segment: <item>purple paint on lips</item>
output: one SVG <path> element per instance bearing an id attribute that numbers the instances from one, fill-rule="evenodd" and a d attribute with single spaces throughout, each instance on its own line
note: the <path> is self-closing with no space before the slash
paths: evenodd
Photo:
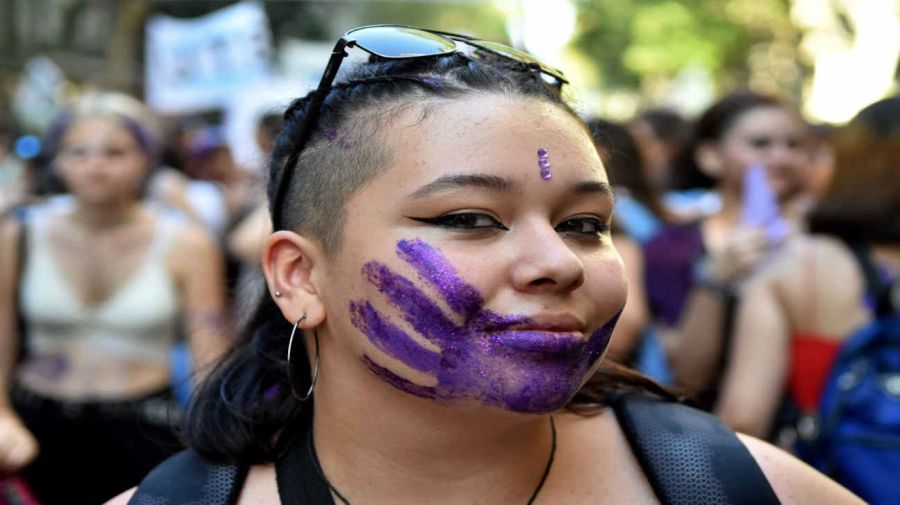
<path id="1" fill-rule="evenodd" d="M 380 291 L 417 335 L 413 337 L 382 314 L 369 301 L 354 301 L 350 303 L 351 320 L 380 350 L 416 370 L 434 375 L 436 386 L 421 386 L 401 377 L 364 355 L 361 359 L 371 371 L 398 389 L 417 396 L 436 399 L 471 399 L 521 412 L 548 412 L 564 406 L 577 391 L 589 369 L 605 350 L 617 316 L 585 339 L 579 332 L 561 332 L 530 330 L 531 320 L 527 316 L 498 314 L 483 308 L 484 300 L 475 288 L 462 280 L 455 269 L 438 250 L 417 239 L 397 242 L 397 255 L 415 270 L 419 280 L 432 286 L 456 315 L 450 317 L 417 285 L 379 262 L 372 261 L 365 264 L 361 274 Z M 421 344 L 423 338 L 440 349 L 437 353 Z"/>

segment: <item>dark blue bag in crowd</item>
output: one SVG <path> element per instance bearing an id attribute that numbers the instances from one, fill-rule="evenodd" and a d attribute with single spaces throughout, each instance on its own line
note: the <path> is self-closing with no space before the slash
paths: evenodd
<path id="1" fill-rule="evenodd" d="M 801 454 L 808 462 L 872 504 L 900 504 L 900 316 L 894 307 L 892 292 L 896 292 L 897 285 L 881 284 L 868 256 L 864 251 L 855 250 L 865 274 L 876 303 L 876 318 L 849 338 L 837 356 L 824 391 L 820 406 L 818 435 Z"/>

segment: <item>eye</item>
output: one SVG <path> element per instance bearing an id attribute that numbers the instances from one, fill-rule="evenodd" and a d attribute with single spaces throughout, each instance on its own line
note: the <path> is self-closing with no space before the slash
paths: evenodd
<path id="1" fill-rule="evenodd" d="M 125 148 L 115 147 L 107 147 L 103 152 L 104 156 L 108 159 L 116 160 L 121 159 L 125 157 L 129 154 L 129 150 Z"/>
<path id="2" fill-rule="evenodd" d="M 609 226 L 603 221 L 597 218 L 591 217 L 578 217 L 565 220 L 556 226 L 556 230 L 561 233 L 570 233 L 582 235 L 600 235 L 609 231 Z"/>
<path id="3" fill-rule="evenodd" d="M 768 147 L 772 141 L 769 137 L 757 137 L 750 139 L 750 144 L 753 148 L 760 149 Z"/>
<path id="4" fill-rule="evenodd" d="M 409 217 L 409 219 L 441 227 L 462 230 L 471 230 L 493 228 L 504 230 L 509 229 L 493 217 L 484 213 L 464 212 L 459 213 L 449 214 L 430 218 L 414 217 Z"/>

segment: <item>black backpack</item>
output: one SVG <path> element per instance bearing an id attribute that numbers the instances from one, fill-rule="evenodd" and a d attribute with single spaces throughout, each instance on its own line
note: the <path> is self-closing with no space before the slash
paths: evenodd
<path id="1" fill-rule="evenodd" d="M 780 503 L 753 457 L 732 431 L 711 415 L 681 404 L 633 394 L 620 394 L 615 397 L 612 406 L 638 460 L 660 501 L 665 504 L 767 505 Z M 133 496 L 128 505 L 186 504 L 197 505 L 234 505 L 240 492 L 248 468 L 234 465 L 215 464 L 205 460 L 192 450 L 186 450 L 164 462 L 146 477 Z M 308 450 L 289 450 L 277 466 L 280 494 L 289 505 L 333 505 L 329 487 L 315 467 Z M 284 475 L 290 475 L 292 479 L 301 479 L 301 486 L 290 486 L 300 490 L 300 495 L 290 494 L 287 486 L 280 486 Z M 297 437 L 294 444 L 306 444 L 307 437 Z"/>

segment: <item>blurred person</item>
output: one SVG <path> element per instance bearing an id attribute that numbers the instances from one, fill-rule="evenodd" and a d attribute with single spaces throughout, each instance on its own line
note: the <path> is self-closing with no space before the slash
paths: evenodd
<path id="1" fill-rule="evenodd" d="M 609 232 L 614 200 L 607 175 L 585 125 L 561 99 L 563 75 L 514 49 L 484 41 L 408 27 L 382 25 L 351 30 L 339 40 L 317 90 L 291 104 L 269 168 L 268 191 L 273 228 L 261 257 L 268 286 L 242 336 L 201 388 L 191 408 L 185 434 L 192 448 L 158 466 L 136 491 L 122 494 L 109 504 L 201 502 L 214 497 L 221 503 L 517 504 L 650 503 L 678 494 L 724 503 L 749 498 L 754 503 L 859 503 L 854 497 L 793 458 L 755 439 L 737 436 L 708 415 L 671 401 L 668 392 L 602 358 L 626 298 L 627 280 Z M 350 49 L 373 53 L 370 61 L 340 75 L 338 70 Z M 660 452 L 639 461 L 635 432 L 652 435 Z"/>
<path id="2" fill-rule="evenodd" d="M 660 228 L 664 213 L 654 192 L 646 180 L 642 156 L 629 132 L 623 125 L 595 117 L 586 123 L 616 192 L 613 236 L 617 249 L 622 256 L 629 282 L 629 292 L 628 301 L 617 325 L 609 351 L 612 358 L 629 365 L 634 364 L 638 370 L 663 383 L 669 380 L 665 367 L 663 349 L 654 341 L 656 337 L 648 333 L 649 315 L 647 307 L 644 274 L 644 262 L 641 244 L 650 239 Z"/>
<path id="3" fill-rule="evenodd" d="M 27 169 L 27 165 L 20 155 L 16 151 L 17 140 L 22 138 L 17 127 L 10 122 L 0 122 L 0 215 L 25 201 L 28 197 L 29 189 Z"/>
<path id="4" fill-rule="evenodd" d="M 252 311 L 252 300 L 256 300 L 266 290 L 262 280 L 260 262 L 262 251 L 268 236 L 273 232 L 267 203 L 264 192 L 260 192 L 256 207 L 239 220 L 229 232 L 225 242 L 228 253 L 240 263 L 237 284 L 236 283 L 235 309 L 238 314 L 246 315 Z M 284 124 L 284 119 L 281 113 L 269 112 L 262 115 L 257 123 L 255 140 L 258 148 L 268 161 Z"/>
<path id="5" fill-rule="evenodd" d="M 49 136 L 48 146 L 55 172 L 70 194 L 26 209 L 24 220 L 8 219 L 0 223 L 0 241 L 11 254 L 0 255 L 0 427 L 0 474 L 21 471 L 43 504 L 95 504 L 136 483 L 138 478 L 179 446 L 171 429 L 177 412 L 171 409 L 169 354 L 181 315 L 200 370 L 228 345 L 220 253 L 206 231 L 174 212 L 144 202 L 142 192 L 153 165 L 156 145 L 151 114 L 137 99 L 111 92 L 85 95 L 58 119 Z M 25 327 L 21 334 L 15 325 L 19 313 Z"/>
<path id="6" fill-rule="evenodd" d="M 257 186 L 258 182 L 251 172 L 239 166 L 235 161 L 220 127 L 203 124 L 193 124 L 174 134 L 171 138 L 173 155 L 169 161 L 176 165 L 157 172 L 150 182 L 151 194 L 156 200 L 179 209 L 196 219 L 221 240 L 238 221 L 252 208 L 259 193 Z"/>
<path id="7" fill-rule="evenodd" d="M 744 288 L 735 326 L 734 343 L 717 411 L 718 415 L 733 428 L 762 437 L 769 436 L 789 446 L 798 436 L 809 439 L 827 377 L 837 354 L 848 337 L 871 320 L 875 312 L 891 303 L 888 292 L 879 294 L 868 292 L 864 270 L 857 256 L 860 252 L 869 256 L 888 285 L 895 284 L 900 263 L 900 98 L 890 98 L 875 103 L 862 110 L 848 125 L 838 129 L 832 136 L 834 158 L 832 181 L 823 192 L 810 217 L 810 228 L 815 234 L 791 242 L 772 264 Z M 786 409 L 778 415 L 786 392 Z"/>
<path id="8" fill-rule="evenodd" d="M 637 144 L 644 162 L 645 177 L 651 188 L 659 194 L 664 194 L 670 189 L 673 163 L 678 157 L 688 139 L 690 131 L 690 125 L 677 110 L 669 108 L 652 108 L 641 112 L 628 126 L 628 130 Z"/>
<path id="9" fill-rule="evenodd" d="M 779 244 L 790 236 L 798 226 L 792 219 L 781 214 L 784 204 L 801 193 L 800 172 L 805 162 L 804 125 L 793 111 L 774 98 L 751 92 L 736 92 L 722 98 L 703 113 L 697 121 L 686 161 L 691 164 L 699 179 L 706 178 L 712 182 L 721 199 L 721 209 L 710 217 L 685 223 L 670 223 L 645 245 L 647 290 L 650 309 L 660 329 L 660 335 L 668 350 L 676 382 L 702 397 L 701 402 L 709 408 L 715 396 L 720 368 L 729 344 L 733 307 L 740 287 L 768 257 L 777 253 Z M 748 198 L 747 189 L 753 189 L 752 198 Z"/>
<path id="10" fill-rule="evenodd" d="M 673 108 L 651 108 L 639 114 L 629 125 L 629 131 L 636 141 L 645 162 L 646 178 L 652 189 L 659 195 L 660 203 L 673 218 L 688 220 L 698 219 L 717 212 L 721 205 L 720 199 L 712 187 L 711 180 L 705 176 L 693 177 L 679 169 L 683 162 L 685 156 L 691 156 L 687 144 L 690 140 L 692 124 Z"/>

